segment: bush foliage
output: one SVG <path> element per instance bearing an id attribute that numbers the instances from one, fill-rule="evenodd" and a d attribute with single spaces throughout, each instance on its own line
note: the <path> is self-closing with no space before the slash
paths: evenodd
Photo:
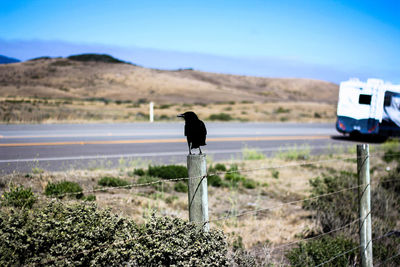
<path id="1" fill-rule="evenodd" d="M 26 188 L 21 185 L 20 186 L 16 186 L 11 184 L 8 192 L 4 192 L 4 193 L 1 198 L 1 204 L 4 206 L 12 206 L 22 208 L 32 208 L 33 204 L 38 200 L 31 190 L 31 188 Z"/>
<path id="2" fill-rule="evenodd" d="M 358 188 L 353 188 L 355 189 L 344 191 L 339 194 L 335 194 L 313 199 L 304 203 L 304 208 L 315 210 L 317 211 L 316 218 L 320 224 L 323 232 L 328 232 L 330 231 L 348 224 L 358 218 Z M 342 171 L 343 172 L 324 175 L 310 180 L 311 190 L 311 197 L 315 197 L 320 195 L 332 193 L 347 188 L 355 187 L 357 184 L 357 177 L 355 173 L 346 172 Z"/>
<path id="3" fill-rule="evenodd" d="M 68 205 L 57 202 L 51 202 L 42 208 L 32 211 L 20 209 L 0 209 L 0 266 L 38 265 L 77 266 L 186 266 L 208 265 L 213 266 L 227 266 L 227 246 L 224 235 L 219 231 L 204 232 L 195 225 L 176 218 L 152 216 L 145 225 L 138 225 L 131 220 L 112 215 L 109 210 L 98 210 L 95 204 L 85 202 L 80 204 Z"/>
<path id="4" fill-rule="evenodd" d="M 311 180 L 311 197 L 327 194 L 339 191 L 344 189 L 349 189 L 336 194 L 329 195 L 314 199 L 304 202 L 304 208 L 316 211 L 316 219 L 321 227 L 321 231 L 325 233 L 340 228 L 358 219 L 358 188 L 350 189 L 357 186 L 357 174 L 349 172 L 330 170 L 330 173 Z M 386 176 L 382 177 L 379 184 L 371 188 L 372 231 L 373 247 L 374 263 L 378 264 L 397 254 L 400 248 L 400 241 L 395 235 L 398 223 L 398 219 L 400 215 L 400 198 L 399 196 L 400 188 L 397 182 L 400 181 L 400 168 L 397 167 Z M 356 234 L 358 230 L 358 223 L 339 231 L 349 237 L 348 241 L 352 240 L 358 242 L 358 235 Z M 321 254 L 319 247 L 324 245 L 321 244 L 314 247 L 310 244 L 308 248 L 302 248 L 309 256 L 304 255 L 301 257 L 309 257 L 314 258 Z M 396 258 L 391 261 L 396 265 L 400 264 L 400 259 Z M 336 256 L 328 251 L 323 252 L 328 256 L 332 257 Z M 332 235 L 332 242 L 337 242 L 338 236 Z M 301 250 L 296 250 L 299 255 Z"/>
<path id="5" fill-rule="evenodd" d="M 210 165 L 208 169 L 207 184 L 207 185 L 217 187 L 226 187 L 228 186 L 226 182 L 222 180 L 222 178 L 215 172 L 222 172 L 227 170 L 225 165 L 220 163 L 218 163 L 214 166 Z"/>
<path id="6" fill-rule="evenodd" d="M 338 257 L 332 261 L 323 265 L 335 267 L 340 266 L 354 266 L 358 253 L 358 249 L 353 248 L 357 248 L 358 244 L 349 239 L 340 236 L 336 237 L 325 236 L 325 237 L 307 242 L 303 242 L 289 252 L 286 255 L 290 262 L 291 266 L 296 266 L 300 267 L 305 266 L 316 266 L 325 262 L 331 259 L 335 256 L 347 251 L 352 251 L 342 256 Z"/>

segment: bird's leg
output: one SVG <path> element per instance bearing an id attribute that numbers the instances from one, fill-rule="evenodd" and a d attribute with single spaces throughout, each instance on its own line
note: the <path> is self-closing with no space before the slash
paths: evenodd
<path id="1" fill-rule="evenodd" d="M 188 142 L 189 154 L 191 155 L 192 154 L 191 151 L 191 145 L 189 141 Z"/>
<path id="2" fill-rule="evenodd" d="M 202 152 L 200 146 L 199 147 L 200 154 L 202 154 Z"/>

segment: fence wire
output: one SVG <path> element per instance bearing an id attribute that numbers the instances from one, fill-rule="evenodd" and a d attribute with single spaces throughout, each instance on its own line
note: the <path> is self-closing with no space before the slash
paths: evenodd
<path id="1" fill-rule="evenodd" d="M 233 173 L 241 173 L 252 172 L 262 170 L 285 168 L 304 166 L 337 161 L 356 160 L 358 157 L 348 157 L 342 158 L 305 162 L 305 161 L 298 163 L 273 166 L 269 166 L 249 169 L 242 169 L 209 173 L 203 176 L 191 177 L 185 177 L 173 179 L 162 179 L 152 182 L 131 184 L 122 186 L 112 187 L 104 187 L 96 189 L 72 193 L 67 193 L 54 195 L 51 197 L 62 197 L 70 195 L 75 195 L 87 193 L 92 193 L 120 189 L 127 189 L 150 186 L 163 183 L 175 182 L 179 181 L 202 178 L 215 175 L 223 175 Z M 263 211 L 278 209 L 284 206 L 324 197 L 359 188 L 361 186 L 355 186 L 329 193 L 294 201 L 286 202 L 275 206 L 253 210 L 244 211 L 237 214 L 233 214 L 226 216 L 222 216 L 218 218 L 210 220 L 204 223 L 216 222 L 223 220 L 227 220 L 231 218 L 245 216 L 251 214 L 256 214 Z M 34 264 L 32 266 L 40 265 L 44 265 L 70 257 L 85 253 L 89 253 L 106 247 L 115 246 L 137 240 L 137 237 L 95 247 L 91 249 L 72 254 L 63 255 L 58 257 L 58 258 Z M 321 237 L 344 229 L 360 221 L 360 219 L 357 219 L 343 226 L 322 234 L 316 236 L 287 243 L 273 248 L 272 252 L 301 242 L 305 242 L 316 239 Z M 328 260 L 314 267 L 322 266 L 340 257 L 348 254 L 361 247 L 356 245 L 356 247 L 336 255 Z M 370 184 L 379 184 L 391 182 L 399 182 L 400 179 L 394 179 L 390 180 L 374 182 Z M 390 232 L 372 240 L 372 242 L 392 235 L 394 234 Z M 387 259 L 376 266 L 379 266 L 399 256 L 400 256 L 400 253 Z M 383 156 L 400 156 L 400 153 L 384 153 Z M 382 157 L 375 154 L 368 157 Z M 370 215 L 368 214 L 363 221 Z"/>
<path id="2" fill-rule="evenodd" d="M 257 171 L 262 170 L 267 170 L 285 168 L 305 166 L 314 164 L 331 162 L 348 160 L 350 159 L 354 159 L 354 157 L 348 157 L 346 158 L 341 158 L 324 160 L 314 161 L 308 161 L 310 162 L 305 161 L 298 163 L 272 166 L 268 166 L 256 168 L 248 169 L 242 169 L 226 171 L 223 171 L 208 173 L 205 175 L 190 177 L 186 177 L 170 179 L 158 179 L 160 180 L 144 183 L 135 183 L 127 185 L 111 187 L 105 187 L 77 192 L 66 193 L 51 195 L 51 197 L 60 198 L 67 196 L 80 195 L 80 194 L 101 192 L 111 190 L 124 189 L 128 189 L 140 187 L 145 187 L 163 183 L 168 183 L 187 180 L 197 179 L 217 175 L 222 175 L 236 173 L 245 173 Z"/>
<path id="3" fill-rule="evenodd" d="M 214 222 L 218 221 L 225 220 L 236 217 L 240 217 L 245 215 L 254 214 L 264 211 L 277 209 L 287 205 L 290 205 L 302 202 L 309 200 L 311 200 L 336 194 L 347 191 L 356 189 L 360 187 L 361 186 L 355 186 L 353 187 L 347 188 L 333 192 L 324 194 L 299 200 L 287 202 L 274 206 L 260 209 L 252 210 L 245 211 L 240 213 L 221 217 L 205 222 L 206 223 Z"/>
<path id="4" fill-rule="evenodd" d="M 361 248 L 361 246 L 358 246 L 351 249 L 336 255 L 328 260 L 320 264 L 315 266 L 316 267 L 322 266 L 332 261 L 337 258 L 345 255 L 348 254 L 358 248 Z M 372 239 L 367 245 L 364 249 L 364 251 L 365 251 L 370 243 L 377 240 L 393 235 L 394 234 L 390 232 L 388 233 L 383 235 L 379 237 Z M 399 253 L 387 259 L 383 262 L 379 264 L 378 264 L 374 266 L 379 266 L 398 256 L 400 256 L 400 253 Z M 364 220 L 366 219 L 365 217 Z"/>
<path id="5" fill-rule="evenodd" d="M 308 241 L 317 239 L 323 236 L 324 236 L 337 232 L 346 228 L 360 221 L 359 217 L 358 219 L 355 220 L 345 225 L 335 229 L 318 235 L 311 237 L 302 239 L 284 244 L 273 248 L 272 251 L 279 250 L 283 248 L 288 247 L 295 244 L 303 242 L 308 242 Z"/>
<path id="6" fill-rule="evenodd" d="M 355 250 L 360 248 L 360 246 L 357 246 L 349 250 L 342 253 L 336 255 L 328 260 L 321 263 L 315 266 L 316 267 L 322 266 L 340 257 L 348 254 L 354 251 Z"/>

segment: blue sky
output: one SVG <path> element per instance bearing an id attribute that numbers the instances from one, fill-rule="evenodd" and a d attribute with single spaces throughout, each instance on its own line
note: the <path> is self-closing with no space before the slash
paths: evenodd
<path id="1" fill-rule="evenodd" d="M 65 52 L 87 52 L 91 49 L 95 52 L 118 50 L 117 54 L 124 59 L 146 66 L 171 68 L 178 67 L 193 67 L 208 71 L 228 72 L 264 76 L 285 76 L 284 65 L 293 68 L 286 76 L 294 76 L 305 75 L 309 78 L 322 78 L 333 81 L 358 75 L 363 77 L 372 76 L 400 83 L 400 1 L 370 1 L 366 0 L 334 1 L 330 0 L 276 1 L 256 0 L 240 1 L 231 0 L 197 1 L 170 1 L 98 0 L 94 1 L 76 0 L 32 0 L 28 1 L 12 0 L 8 1 L 0 0 L 0 54 L 25 59 L 29 58 L 29 46 L 32 51 L 31 57 L 42 56 L 37 44 L 47 42 L 54 45 L 55 41 L 71 45 L 77 50 L 66 49 Z M 247 67 L 235 70 L 229 64 L 233 60 L 247 63 Z M 215 60 L 227 59 L 225 70 L 223 66 L 215 70 Z M 174 59 L 171 55 L 176 56 L 176 62 L 181 62 L 182 66 L 167 64 L 164 55 L 170 61 Z M 273 66 L 277 62 L 281 65 L 282 73 L 274 73 Z M 303 74 L 301 68 L 314 69 L 314 73 Z M 200 55 L 205 55 L 210 61 L 199 63 Z M 18 50 L 17 42 L 24 42 L 25 46 Z M 340 74 L 329 78 L 329 70 Z M 60 46 L 56 52 L 61 56 L 65 56 Z M 152 54 L 152 51 L 159 56 L 159 64 Z M 320 75 L 319 69 L 324 70 L 326 74 Z M 129 49 L 137 51 L 128 54 Z M 140 63 L 133 56 L 140 58 Z M 265 64 L 265 72 L 261 71 Z"/>

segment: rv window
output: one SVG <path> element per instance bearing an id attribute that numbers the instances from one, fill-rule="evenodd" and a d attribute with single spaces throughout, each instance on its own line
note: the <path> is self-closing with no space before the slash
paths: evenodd
<path id="1" fill-rule="evenodd" d="M 373 96 L 369 95 L 360 94 L 359 99 L 359 104 L 363 104 L 370 105 L 371 103 L 371 97 Z"/>
<path id="2" fill-rule="evenodd" d="M 389 106 L 391 105 L 391 101 L 392 95 L 387 93 L 386 91 L 384 98 L 384 106 Z"/>

